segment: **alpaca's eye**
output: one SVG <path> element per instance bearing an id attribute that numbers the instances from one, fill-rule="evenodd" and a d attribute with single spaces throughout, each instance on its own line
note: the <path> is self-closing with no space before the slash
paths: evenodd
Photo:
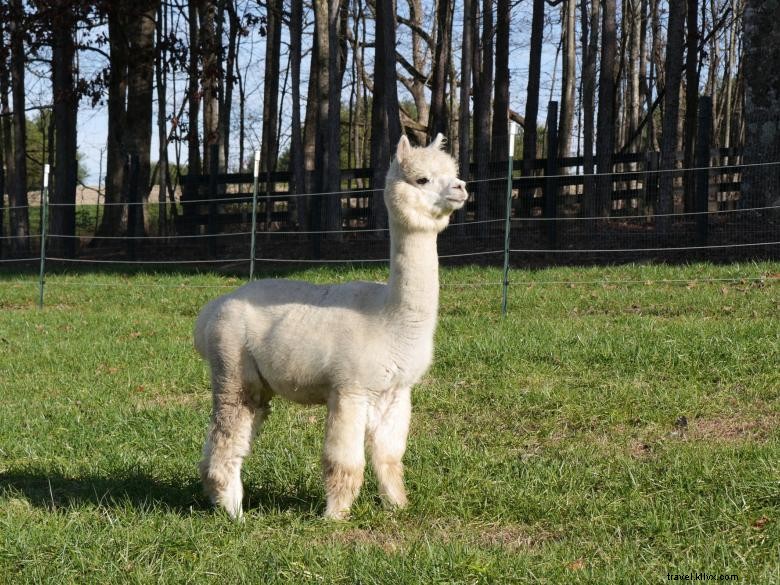
<path id="1" fill-rule="evenodd" d="M 419 185 L 424 185 L 428 183 L 429 181 L 428 179 L 423 177 L 424 178 L 418 178 L 415 182 Z"/>

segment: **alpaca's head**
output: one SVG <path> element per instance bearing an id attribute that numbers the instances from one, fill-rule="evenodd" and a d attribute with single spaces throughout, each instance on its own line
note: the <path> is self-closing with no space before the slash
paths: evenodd
<path id="1" fill-rule="evenodd" d="M 444 137 L 439 133 L 435 139 L 428 147 L 412 147 L 406 136 L 402 136 L 398 144 L 395 158 L 388 171 L 384 196 L 391 220 L 396 226 L 409 231 L 432 231 L 439 232 L 447 226 L 451 214 L 464 205 L 468 196 L 464 182 L 457 177 L 457 166 L 453 158 L 441 149 Z"/>

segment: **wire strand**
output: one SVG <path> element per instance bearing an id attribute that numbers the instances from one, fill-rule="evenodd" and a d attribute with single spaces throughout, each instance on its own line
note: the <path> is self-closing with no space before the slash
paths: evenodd
<path id="1" fill-rule="evenodd" d="M 671 247 L 639 248 L 605 249 L 510 249 L 510 253 L 547 253 L 551 254 L 560 253 L 612 253 L 635 252 L 674 251 L 729 248 L 768 246 L 780 245 L 780 240 L 773 242 L 767 242 L 732 244 Z"/>
<path id="2" fill-rule="evenodd" d="M 511 218 L 511 221 L 516 222 L 541 221 L 580 221 L 611 220 L 615 221 L 629 219 L 647 219 L 655 217 L 690 216 L 697 215 L 745 212 L 775 209 L 780 209 L 780 205 L 774 205 L 772 206 L 766 206 L 740 209 L 687 212 L 664 213 L 635 215 L 631 216 L 600 216 L 578 217 L 574 216 L 552 217 Z"/>
<path id="3" fill-rule="evenodd" d="M 766 167 L 780 165 L 780 161 L 770 161 L 766 162 L 732 164 L 726 165 L 663 169 L 648 169 L 633 171 L 601 172 L 589 174 L 579 173 L 561 173 L 553 175 L 540 175 L 512 176 L 512 181 L 518 181 L 523 182 L 542 179 L 554 179 L 578 177 L 588 178 L 607 177 L 613 177 L 615 181 L 620 181 L 622 177 L 633 177 L 625 180 L 642 180 L 636 176 L 666 173 L 675 173 L 679 174 L 698 171 L 741 173 L 746 168 Z M 259 195 L 258 201 L 281 200 L 289 198 L 340 195 L 355 198 L 365 197 L 368 193 L 383 192 L 384 188 L 370 189 L 356 189 L 318 192 L 314 193 L 284 193 L 268 195 Z M 177 205 L 194 204 L 215 204 L 220 205 L 235 202 L 251 202 L 254 198 L 250 195 L 231 198 L 215 198 L 177 201 Z M 171 202 L 139 201 L 141 202 L 105 202 L 101 204 L 105 206 L 118 205 L 158 205 Z M 509 175 L 497 177 L 469 180 L 467 184 L 502 181 L 507 182 Z M 83 203 L 50 203 L 49 206 L 56 207 L 87 205 Z M 224 184 L 250 184 L 248 183 L 220 183 Z"/>
<path id="4" fill-rule="evenodd" d="M 32 257 L 28 258 L 12 258 L 0 259 L 0 263 L 26 262 L 39 261 L 40 261 L 40 257 Z"/>

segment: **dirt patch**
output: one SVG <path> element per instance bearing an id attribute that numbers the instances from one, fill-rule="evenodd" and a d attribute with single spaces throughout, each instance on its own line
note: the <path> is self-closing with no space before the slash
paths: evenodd
<path id="1" fill-rule="evenodd" d="M 332 533 L 328 538 L 329 544 L 375 546 L 389 553 L 395 553 L 425 539 L 447 544 L 455 543 L 471 545 L 482 548 L 487 547 L 497 547 L 513 552 L 531 549 L 561 537 L 551 532 L 517 524 L 482 523 L 465 523 L 458 521 L 435 522 L 428 526 L 396 527 L 385 530 L 354 528 Z"/>
<path id="2" fill-rule="evenodd" d="M 648 443 L 634 438 L 628 445 L 628 451 L 631 457 L 641 460 L 650 459 L 653 455 L 653 451 L 652 446 Z"/>
<path id="3" fill-rule="evenodd" d="M 682 436 L 695 440 L 704 441 L 716 441 L 729 442 L 745 440 L 765 440 L 780 424 L 780 414 L 775 413 L 757 415 L 753 417 L 733 417 L 701 418 L 693 419 L 689 424 L 687 430 Z"/>
<path id="4" fill-rule="evenodd" d="M 142 387 L 139 387 L 134 390 L 133 403 L 136 409 L 141 410 L 147 410 L 182 406 L 193 407 L 197 407 L 206 402 L 209 396 L 198 394 L 167 394 L 161 395 L 148 392 Z"/>
<path id="5" fill-rule="evenodd" d="M 396 552 L 402 548 L 405 540 L 404 536 L 394 531 L 384 532 L 386 531 L 358 528 L 351 528 L 341 532 L 332 533 L 329 537 L 329 544 L 344 545 L 362 545 L 379 547 L 384 551 L 388 553 L 392 553 Z"/>
<path id="6" fill-rule="evenodd" d="M 505 525 L 495 524 L 483 529 L 476 540 L 477 544 L 484 546 L 500 547 L 512 551 L 526 550 L 531 549 L 548 542 L 560 539 L 560 536 L 552 532 L 546 531 L 533 530 L 526 526 L 518 525 Z"/>

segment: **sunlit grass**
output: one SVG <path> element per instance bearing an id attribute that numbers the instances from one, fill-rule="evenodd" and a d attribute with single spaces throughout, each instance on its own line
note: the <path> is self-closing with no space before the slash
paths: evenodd
<path id="1" fill-rule="evenodd" d="M 501 318 L 501 286 L 500 268 L 444 269 L 435 365 L 414 392 L 414 413 L 406 465 L 411 508 L 398 514 L 381 510 L 371 473 L 347 523 L 335 524 L 319 519 L 325 504 L 318 463 L 325 412 L 278 401 L 244 473 L 248 502 L 246 523 L 235 524 L 206 505 L 195 472 L 210 406 L 207 372 L 191 347 L 191 327 L 204 302 L 242 283 L 242 278 L 215 274 L 68 272 L 47 277 L 45 309 L 37 310 L 37 283 L 34 274 L 0 275 L 0 582 L 341 582 L 346 583 L 523 582 L 666 583 L 668 573 L 738 574 L 741 582 L 780 582 L 780 373 L 780 264 L 735 265 L 643 266 L 512 271 L 508 318 Z M 299 270 L 291 276 L 319 282 L 386 278 L 384 267 Z"/>

